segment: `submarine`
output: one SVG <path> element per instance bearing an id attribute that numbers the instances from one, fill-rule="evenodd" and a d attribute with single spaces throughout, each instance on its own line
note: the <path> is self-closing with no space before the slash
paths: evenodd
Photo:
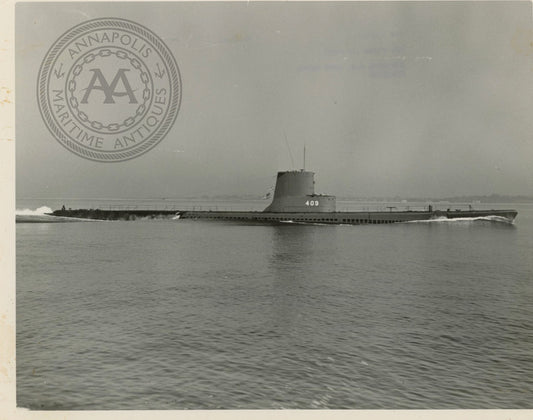
<path id="1" fill-rule="evenodd" d="M 133 220 L 146 218 L 200 219 L 204 220 L 273 223 L 345 224 L 353 225 L 370 224 L 386 224 L 428 220 L 442 218 L 450 219 L 465 218 L 495 217 L 507 222 L 513 222 L 517 215 L 517 210 L 476 210 L 472 209 L 464 210 L 457 209 L 437 210 L 430 204 L 423 210 L 393 211 L 393 206 L 387 211 L 336 211 L 336 196 L 315 193 L 315 187 L 314 172 L 302 170 L 278 171 L 272 201 L 263 211 L 229 211 L 207 210 L 132 210 L 66 209 L 56 210 L 50 215 L 65 217 L 105 220 Z"/>

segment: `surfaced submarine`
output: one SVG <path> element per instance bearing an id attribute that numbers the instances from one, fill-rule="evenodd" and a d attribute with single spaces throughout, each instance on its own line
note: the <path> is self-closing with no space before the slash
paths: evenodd
<path id="1" fill-rule="evenodd" d="M 424 210 L 393 211 L 394 207 L 390 207 L 388 211 L 336 211 L 336 197 L 332 195 L 315 194 L 314 172 L 303 170 L 278 171 L 272 202 L 262 211 L 229 211 L 207 210 L 114 210 L 92 209 L 66 209 L 56 210 L 51 214 L 55 216 L 105 220 L 132 220 L 144 218 L 203 219 L 208 220 L 271 223 L 349 224 L 353 225 L 366 224 L 388 224 L 444 218 L 449 219 L 494 217 L 507 222 L 513 222 L 517 214 L 517 210 L 476 210 L 472 209 L 464 210 L 434 210 L 432 205 L 428 205 Z"/>

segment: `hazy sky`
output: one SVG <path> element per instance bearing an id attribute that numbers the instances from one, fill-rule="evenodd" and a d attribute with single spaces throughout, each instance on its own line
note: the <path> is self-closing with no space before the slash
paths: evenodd
<path id="1" fill-rule="evenodd" d="M 253 3 L 84 3 L 18 4 L 16 12 L 16 99 L 17 197 L 171 197 L 224 194 L 265 194 L 278 170 L 301 168 L 303 144 L 307 145 L 307 169 L 316 171 L 316 192 L 360 196 L 445 196 L 469 194 L 533 194 L 533 59 L 531 2 L 492 3 Z M 49 133 L 39 114 L 35 93 L 39 66 L 50 45 L 70 27 L 96 17 L 116 17 L 134 20 L 155 31 L 173 52 L 181 72 L 183 87 L 181 110 L 172 130 L 156 148 L 136 159 L 119 163 L 97 163 L 78 157 L 61 146 Z M 293 167 L 285 139 L 286 134 L 294 159 Z"/>

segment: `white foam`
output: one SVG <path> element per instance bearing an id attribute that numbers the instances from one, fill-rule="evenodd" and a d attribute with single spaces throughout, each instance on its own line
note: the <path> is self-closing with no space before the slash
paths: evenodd
<path id="1" fill-rule="evenodd" d="M 426 220 L 416 220 L 405 222 L 408 223 L 470 223 L 478 221 L 483 221 L 505 223 L 511 224 L 514 222 L 507 218 L 500 216 L 492 215 L 490 216 L 470 217 L 450 218 L 442 217 L 438 217 Z"/>
<path id="2" fill-rule="evenodd" d="M 16 209 L 16 215 L 31 216 L 37 216 L 44 215 L 47 213 L 52 213 L 52 209 L 46 206 L 42 206 L 34 210 L 28 209 Z"/>

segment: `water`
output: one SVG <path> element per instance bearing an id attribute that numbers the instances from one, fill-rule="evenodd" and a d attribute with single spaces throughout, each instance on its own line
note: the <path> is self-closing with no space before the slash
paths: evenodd
<path id="1" fill-rule="evenodd" d="M 17 224 L 17 405 L 34 409 L 196 409 L 344 408 L 361 409 L 533 408 L 533 205 L 510 205 L 520 212 L 514 225 L 488 220 L 469 220 L 360 226 L 283 225 L 275 226 L 206 221 L 177 220 Z M 18 203 L 21 209 L 35 203 Z"/>

